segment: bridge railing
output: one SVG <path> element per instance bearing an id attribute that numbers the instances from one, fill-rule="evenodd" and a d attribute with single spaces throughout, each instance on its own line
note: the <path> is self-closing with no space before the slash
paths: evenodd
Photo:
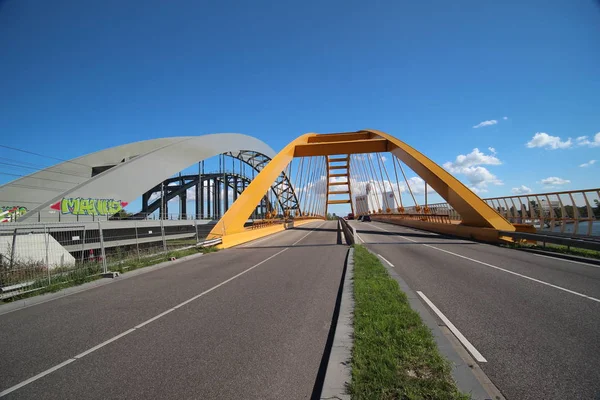
<path id="1" fill-rule="evenodd" d="M 0 225 L 0 300 L 17 295 L 39 290 L 46 287 L 72 282 L 81 283 L 101 274 L 111 271 L 123 271 L 167 260 L 175 252 L 214 242 L 203 242 L 214 225 L 209 221 L 146 221 L 114 221 L 79 223 L 30 224 L 24 223 L 8 223 Z"/>
<path id="2" fill-rule="evenodd" d="M 529 224 L 534 226 L 537 230 L 548 234 L 580 236 L 600 236 L 600 189 L 582 190 L 528 194 L 489 198 L 482 199 L 501 215 L 513 224 Z M 446 203 L 427 204 L 431 214 L 446 215 L 449 221 L 461 221 L 460 214 Z M 407 214 L 415 213 L 414 207 L 405 209 Z"/>

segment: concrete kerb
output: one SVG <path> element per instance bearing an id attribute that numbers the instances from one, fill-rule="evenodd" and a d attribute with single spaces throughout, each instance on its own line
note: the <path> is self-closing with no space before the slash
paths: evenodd
<path id="1" fill-rule="evenodd" d="M 470 355 L 445 325 L 434 318 L 427 307 L 422 302 L 420 298 L 408 285 L 393 268 L 383 261 L 382 263 L 391 277 L 398 282 L 400 288 L 406 295 L 412 309 L 419 313 L 424 324 L 431 330 L 439 350 L 441 354 L 449 360 L 452 366 L 452 376 L 461 392 L 469 394 L 473 400 L 504 400 L 503 396 Z M 379 259 L 378 255 L 367 249 L 372 254 Z"/>
<path id="2" fill-rule="evenodd" d="M 351 396 L 348 392 L 348 386 L 351 381 L 351 356 L 353 344 L 353 317 L 354 307 L 353 284 L 354 254 L 354 249 L 350 247 L 348 255 L 338 317 L 336 324 L 334 337 L 323 384 L 320 399 L 325 400 L 335 399 L 344 400 L 350 400 Z"/>
<path id="3" fill-rule="evenodd" d="M 19 300 L 13 302 L 0 305 L 0 315 L 6 314 L 29 307 L 51 301 L 88 290 L 147 273 L 193 259 L 198 258 L 204 255 L 203 253 L 197 253 L 180 258 L 173 261 L 168 261 L 138 269 L 122 274 L 117 277 L 109 276 L 115 279 L 100 279 L 80 285 L 69 287 L 53 293 L 47 293 Z"/>

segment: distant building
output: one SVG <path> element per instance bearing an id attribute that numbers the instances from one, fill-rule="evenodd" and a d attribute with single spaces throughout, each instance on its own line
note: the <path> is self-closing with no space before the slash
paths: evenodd
<path id="1" fill-rule="evenodd" d="M 390 209 L 390 212 L 393 213 L 397 211 L 397 207 L 396 205 L 394 193 L 390 191 L 391 192 L 384 192 L 382 195 L 381 200 L 382 208 L 384 212 L 388 209 Z"/>

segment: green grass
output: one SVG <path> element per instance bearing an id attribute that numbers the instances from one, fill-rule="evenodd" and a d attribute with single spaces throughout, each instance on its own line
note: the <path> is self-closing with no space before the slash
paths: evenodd
<path id="1" fill-rule="evenodd" d="M 411 309 L 406 296 L 400 289 L 396 281 L 391 278 L 377 257 L 368 252 L 363 246 L 354 245 L 354 293 L 355 301 L 354 324 L 354 344 L 352 354 L 352 380 L 350 391 L 353 399 L 469 399 L 470 397 L 459 392 L 451 376 L 451 367 L 449 362 L 440 354 L 430 329 L 424 325 L 418 313 Z"/>

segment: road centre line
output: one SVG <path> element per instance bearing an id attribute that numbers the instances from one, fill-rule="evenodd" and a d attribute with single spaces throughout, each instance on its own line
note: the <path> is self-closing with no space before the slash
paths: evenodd
<path id="1" fill-rule="evenodd" d="M 121 333 L 83 352 L 34 376 L 5 390 L 0 393 L 1 398 L 47 375 L 52 373 L 73 362 L 84 357 L 101 348 L 135 331 L 148 324 L 157 320 L 183 306 L 238 278 L 288 250 L 291 247 L 287 247 L 249 268 L 208 289 L 197 295 L 149 319 L 128 330 Z M 317 229 L 325 224 L 324 223 L 313 229 L 301 238 L 292 244 L 291 246 L 295 245 Z"/>
<path id="2" fill-rule="evenodd" d="M 526 279 L 563 291 L 572 294 L 600 303 L 600 299 L 596 298 L 559 286 L 534 278 L 521 274 L 484 262 L 449 251 L 426 244 L 420 244 L 426 247 L 440 251 L 449 254 L 495 269 L 501 271 Z M 401 238 L 414 243 L 418 243 L 417 241 L 407 238 L 395 232 L 387 230 L 383 228 L 373 225 L 375 227 L 379 229 L 387 232 L 392 233 Z"/>
<path id="3" fill-rule="evenodd" d="M 417 293 L 429 306 L 438 316 L 456 337 L 463 345 L 473 356 L 478 362 L 488 362 L 481 354 L 462 334 L 454 325 L 427 297 L 423 292 L 417 290 Z"/>

